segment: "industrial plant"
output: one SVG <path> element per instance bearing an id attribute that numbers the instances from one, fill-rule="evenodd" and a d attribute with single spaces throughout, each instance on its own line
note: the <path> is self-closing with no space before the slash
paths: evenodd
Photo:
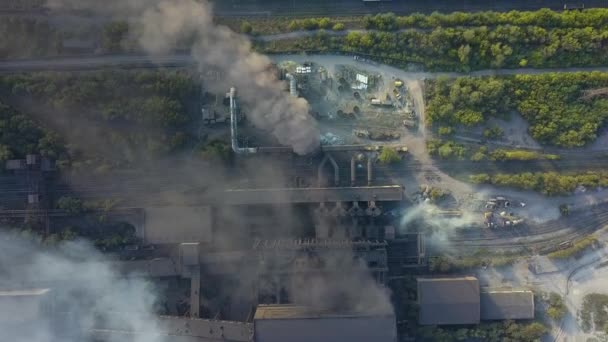
<path id="1" fill-rule="evenodd" d="M 0 342 L 285 342 L 334 341 L 365 342 L 446 341 L 602 341 L 608 339 L 607 243 L 608 211 L 606 63 L 608 13 L 599 2 L 555 6 L 548 1 L 462 5 L 384 1 L 295 2 L 194 0 L 122 1 L 29 0 L 0 3 L 0 131 Z"/>

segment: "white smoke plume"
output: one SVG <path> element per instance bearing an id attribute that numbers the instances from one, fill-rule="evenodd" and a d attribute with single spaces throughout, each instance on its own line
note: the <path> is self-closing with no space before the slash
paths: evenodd
<path id="1" fill-rule="evenodd" d="M 309 114 L 309 105 L 306 100 L 292 96 L 285 92 L 283 85 L 269 69 L 271 62 L 268 58 L 252 51 L 251 43 L 246 37 L 235 33 L 226 27 L 214 24 L 211 6 L 206 1 L 182 0 L 110 0 L 102 1 L 80 0 L 50 0 L 49 7 L 56 9 L 70 9 L 89 10 L 119 17 L 137 18 L 137 28 L 133 29 L 142 48 L 153 55 L 165 54 L 185 44 L 189 45 L 191 53 L 196 60 L 201 71 L 216 70 L 224 75 L 216 82 L 210 82 L 204 86 L 215 93 L 224 93 L 232 86 L 237 88 L 242 106 L 248 117 L 256 127 L 270 132 L 281 144 L 292 147 L 297 154 L 305 154 L 315 151 L 320 145 L 320 136 L 316 122 Z"/>
<path id="2" fill-rule="evenodd" d="M 9 296 L 0 297 L 0 341 L 21 342 L 86 342 L 93 341 L 92 329 L 117 327 L 139 333 L 131 335 L 130 342 L 164 342 L 165 338 L 160 335 L 154 315 L 154 307 L 156 299 L 153 287 L 142 278 L 127 278 L 115 271 L 93 247 L 82 241 L 64 243 L 58 247 L 48 248 L 39 243 L 23 239 L 20 235 L 9 233 L 0 233 L 0 291 L 21 290 L 40 288 L 51 288 L 48 297 L 44 299 L 47 303 L 47 309 L 40 313 L 34 312 L 26 301 L 17 306 L 10 303 L 20 302 Z M 109 342 L 116 341 L 110 336 Z"/>

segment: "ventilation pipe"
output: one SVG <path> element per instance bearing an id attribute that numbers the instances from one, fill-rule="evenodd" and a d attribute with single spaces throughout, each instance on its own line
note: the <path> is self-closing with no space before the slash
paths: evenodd
<path id="1" fill-rule="evenodd" d="M 230 99 L 230 113 L 231 135 L 231 140 L 232 150 L 237 154 L 250 154 L 257 153 L 257 148 L 243 148 L 238 146 L 237 134 L 237 127 L 238 123 L 237 112 L 236 91 L 236 87 L 231 87 L 229 95 Z"/>
<path id="2" fill-rule="evenodd" d="M 292 74 L 288 73 L 287 72 L 286 77 L 289 81 L 289 88 L 290 94 L 297 97 L 298 96 L 297 87 L 297 81 L 295 77 Z"/>

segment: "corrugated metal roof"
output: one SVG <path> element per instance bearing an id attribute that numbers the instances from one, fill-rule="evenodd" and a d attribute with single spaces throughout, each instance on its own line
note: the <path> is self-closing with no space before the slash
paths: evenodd
<path id="1" fill-rule="evenodd" d="M 397 337 L 395 318 L 393 314 L 379 315 L 354 314 L 356 315 L 333 313 L 329 311 L 310 310 L 306 307 L 291 305 L 258 305 L 254 319 L 255 342 L 334 342 L 338 341 L 359 342 L 395 342 Z"/>
<path id="2" fill-rule="evenodd" d="M 480 298 L 481 312 L 481 319 L 486 320 L 519 319 L 534 319 L 534 296 L 532 291 L 528 290 L 501 290 L 483 289 Z"/>
<path id="3" fill-rule="evenodd" d="M 383 315 L 379 314 L 353 313 L 349 312 L 336 312 L 328 310 L 312 309 L 305 306 L 301 306 L 289 304 L 277 304 L 265 305 L 261 304 L 258 305 L 254 316 L 254 320 L 275 319 L 299 319 L 322 318 L 337 318 L 342 317 L 346 318 L 351 317 L 370 317 L 393 316 L 390 314 Z"/>
<path id="4" fill-rule="evenodd" d="M 474 277 L 462 277 L 458 278 L 418 278 L 418 301 L 420 306 L 419 319 L 419 323 L 423 325 L 473 324 L 479 323 L 480 319 L 480 293 L 478 280 Z"/>

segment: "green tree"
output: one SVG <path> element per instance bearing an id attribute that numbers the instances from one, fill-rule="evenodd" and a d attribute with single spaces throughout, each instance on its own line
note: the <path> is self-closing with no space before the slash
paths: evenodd
<path id="1" fill-rule="evenodd" d="M 345 29 L 345 25 L 342 23 L 337 23 L 335 24 L 334 24 L 332 28 L 334 32 L 335 31 L 341 31 Z"/>
<path id="2" fill-rule="evenodd" d="M 217 160 L 223 161 L 225 162 L 229 160 L 232 156 L 232 152 L 231 148 L 228 144 L 218 140 L 214 140 L 202 146 L 200 154 L 204 159 Z"/>
<path id="3" fill-rule="evenodd" d="M 300 29 L 300 25 L 298 21 L 297 20 L 293 20 L 289 23 L 288 28 L 288 30 L 291 31 L 295 31 L 299 29 Z"/>
<path id="4" fill-rule="evenodd" d="M 328 29 L 331 25 L 331 21 L 330 19 L 325 17 L 318 20 L 318 27 L 321 29 Z"/>
<path id="5" fill-rule="evenodd" d="M 83 210 L 83 204 L 81 200 L 77 198 L 73 197 L 65 196 L 63 196 L 57 200 L 57 208 L 65 211 L 70 214 L 75 215 L 80 214 Z"/>
<path id="6" fill-rule="evenodd" d="M 461 63 L 467 65 L 469 64 L 470 58 L 471 49 L 470 45 L 466 44 L 468 45 L 461 45 L 458 50 L 458 57 Z"/>
<path id="7" fill-rule="evenodd" d="M 534 322 L 530 324 L 523 327 L 521 334 L 523 340 L 532 342 L 539 341 L 542 336 L 548 332 L 547 328 L 542 324 L 538 322 Z"/>
<path id="8" fill-rule="evenodd" d="M 8 145 L 0 144 L 0 162 L 3 162 L 11 158 L 12 157 L 12 153 Z"/>
<path id="9" fill-rule="evenodd" d="M 487 147 L 483 146 L 482 146 L 471 156 L 470 160 L 473 161 L 481 161 L 486 159 L 487 157 Z"/>
<path id="10" fill-rule="evenodd" d="M 439 135 L 446 136 L 452 135 L 454 131 L 452 127 L 442 126 L 440 128 L 439 126 L 438 133 Z"/>
<path id="11" fill-rule="evenodd" d="M 547 314 L 552 320 L 558 321 L 562 319 L 567 312 L 567 308 L 563 301 L 563 299 L 558 293 L 552 292 L 549 297 L 548 301 L 548 305 Z"/>
<path id="12" fill-rule="evenodd" d="M 438 154 L 440 157 L 445 159 L 448 158 L 452 157 L 454 155 L 454 151 L 453 146 L 451 143 L 447 143 L 440 146 L 438 150 Z"/>
<path id="13" fill-rule="evenodd" d="M 479 184 L 490 183 L 491 178 L 488 174 L 482 173 L 483 174 L 470 175 L 469 177 L 470 181 L 476 184 Z"/>
<path id="14" fill-rule="evenodd" d="M 122 21 L 117 22 L 112 22 L 106 25 L 104 29 L 103 36 L 103 47 L 105 51 L 112 52 L 120 52 L 123 48 L 122 44 L 128 33 L 129 29 L 128 23 Z"/>
<path id="15" fill-rule="evenodd" d="M 486 128 L 483 132 L 484 137 L 488 139 L 497 139 L 501 138 L 504 134 L 504 132 L 501 128 L 497 126 L 494 126 L 490 128 Z"/>
<path id="16" fill-rule="evenodd" d="M 251 34 L 253 30 L 253 28 L 251 24 L 247 21 L 243 21 L 241 24 L 240 28 L 240 32 L 246 34 Z"/>
<path id="17" fill-rule="evenodd" d="M 388 165 L 396 163 L 400 161 L 401 159 L 398 153 L 395 149 L 391 148 L 385 147 L 380 154 L 378 160 L 379 158 L 380 163 L 384 165 Z"/>

